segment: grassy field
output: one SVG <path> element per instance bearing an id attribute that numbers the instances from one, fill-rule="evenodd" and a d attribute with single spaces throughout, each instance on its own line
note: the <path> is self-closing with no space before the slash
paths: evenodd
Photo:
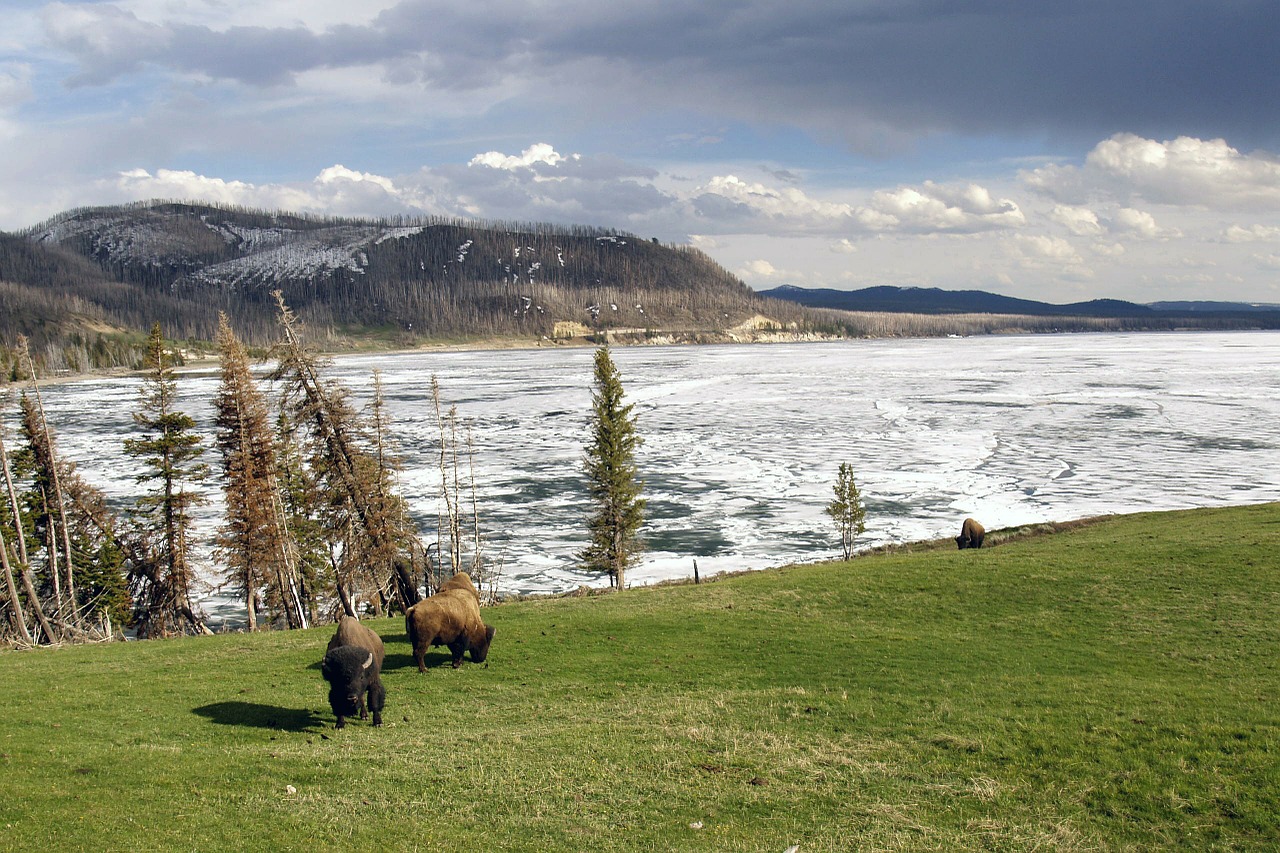
<path id="1" fill-rule="evenodd" d="M 371 622 L 386 640 L 387 724 L 379 730 L 357 721 L 336 732 L 318 665 L 331 629 L 0 653 L 0 694 L 8 701 L 0 732 L 0 848 L 7 850 L 614 850 L 695 851 L 996 850 L 1252 850 L 1280 848 L 1280 504 L 1129 516 L 964 552 L 941 546 L 620 594 L 514 603 L 484 611 L 497 630 L 488 665 L 449 669 L 443 648 L 417 673 L 399 620 Z"/>

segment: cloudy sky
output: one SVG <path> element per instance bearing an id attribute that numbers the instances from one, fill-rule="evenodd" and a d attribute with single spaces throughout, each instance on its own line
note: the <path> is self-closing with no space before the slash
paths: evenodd
<path id="1" fill-rule="evenodd" d="M 1060 303 L 1090 298 L 1280 300 L 1280 18 L 1274 0 L 787 0 L 615 0 L 450 0 L 120 0 L 112 2 L 4 1 L 0 8 L 0 230 L 21 230 L 69 208 L 150 198 L 202 199 L 260 208 L 351 215 L 419 214 L 597 225 L 700 247 L 758 290 L 782 284 L 849 289 L 880 284 L 975 288 Z"/>

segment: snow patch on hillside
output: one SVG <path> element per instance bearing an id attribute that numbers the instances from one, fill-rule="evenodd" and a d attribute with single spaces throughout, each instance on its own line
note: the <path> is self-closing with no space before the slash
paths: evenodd
<path id="1" fill-rule="evenodd" d="M 170 230 L 145 221 L 123 223 L 114 218 L 85 218 L 81 219 L 68 219 L 53 223 L 33 236 L 34 241 L 59 245 L 86 234 L 90 235 L 93 253 L 113 261 L 122 261 L 139 259 L 147 263 L 158 264 L 173 251 L 173 241 Z"/>
<path id="2" fill-rule="evenodd" d="M 326 275 L 342 268 L 363 275 L 368 262 L 367 256 L 352 246 L 333 246 L 314 243 L 292 242 L 284 245 L 259 251 L 251 255 L 208 266 L 190 276 L 188 280 L 194 283 L 235 288 Z"/>
<path id="3" fill-rule="evenodd" d="M 246 227 L 226 222 L 209 222 L 207 217 L 202 217 L 209 228 L 219 235 L 230 245 L 234 245 L 244 254 L 250 254 L 283 244 L 296 237 L 297 232 L 280 228 L 268 228 Z"/>
<path id="4" fill-rule="evenodd" d="M 398 239 L 402 239 L 414 236 L 426 230 L 426 226 L 414 226 L 412 227 L 399 227 L 383 229 L 381 234 L 373 241 L 374 245 L 378 245 L 389 240 Z"/>

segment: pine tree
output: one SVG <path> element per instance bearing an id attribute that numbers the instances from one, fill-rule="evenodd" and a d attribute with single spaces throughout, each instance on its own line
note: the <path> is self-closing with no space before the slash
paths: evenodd
<path id="1" fill-rule="evenodd" d="M 23 643 L 73 641 L 112 636 L 112 623 L 121 624 L 127 618 L 129 599 L 123 571 L 124 556 L 116 540 L 115 521 L 101 492 L 80 479 L 74 463 L 61 457 L 55 449 L 52 429 L 46 420 L 26 339 L 19 340 L 19 359 L 33 385 L 20 396 L 20 434 L 24 444 L 12 454 L 13 466 L 0 436 L 5 501 L 0 501 L 0 555 L 10 623 Z M 27 627 L 26 614 L 34 615 L 36 625 Z"/>
<path id="2" fill-rule="evenodd" d="M 140 483 L 156 483 L 154 490 L 135 501 L 134 513 L 137 535 L 146 556 L 132 565 L 130 580 L 135 602 L 135 623 L 141 636 L 172 633 L 184 624 L 190 629 L 208 632 L 193 606 L 194 568 L 190 559 L 191 511 L 200 501 L 199 495 L 187 489 L 202 480 L 206 469 L 197 460 L 203 452 L 193 418 L 178 410 L 176 381 L 159 322 L 154 325 L 149 335 L 140 409 L 133 416 L 145 437 L 125 440 L 125 454 L 142 461 L 146 469 L 136 477 Z"/>
<path id="3" fill-rule="evenodd" d="M 835 499 L 827 505 L 825 512 L 835 521 L 840 533 L 844 560 L 851 559 L 855 539 L 865 531 L 865 511 L 858 488 L 854 480 L 852 464 L 848 463 L 840 463 L 837 482 L 834 486 Z"/>
<path id="4" fill-rule="evenodd" d="M 233 331 L 224 312 L 220 313 L 218 339 L 222 379 L 215 401 L 216 443 L 223 462 L 226 521 L 218 536 L 218 552 L 226 565 L 228 583 L 244 597 L 249 630 L 257 630 L 259 593 L 263 592 L 271 617 L 282 619 L 289 628 L 307 628 L 306 610 L 300 597 L 296 547 L 288 533 L 276 466 L 274 439 L 270 425 L 268 407 L 251 374 L 247 352 Z"/>
<path id="5" fill-rule="evenodd" d="M 48 591 L 64 588 L 63 596 L 54 592 L 54 615 L 75 640 L 87 636 L 85 624 L 94 619 L 105 626 L 103 634 L 110 637 L 110 623 L 124 624 L 128 616 L 129 595 L 124 575 L 124 555 L 117 540 L 116 521 L 102 492 L 81 479 L 74 463 L 59 456 L 54 449 L 51 431 L 37 402 L 24 394 L 20 401 L 22 412 L 21 434 L 27 446 L 18 456 L 18 468 L 29 476 L 29 487 L 24 495 L 33 561 L 44 566 L 42 581 Z"/>
<path id="6" fill-rule="evenodd" d="M 596 351 L 594 361 L 594 388 L 592 396 L 591 438 L 585 453 L 585 470 L 594 511 L 588 520 L 590 543 L 580 556 L 589 570 L 608 573 L 612 586 L 621 589 L 625 583 L 625 571 L 635 560 L 641 548 L 638 532 L 641 525 L 646 501 L 641 497 L 642 483 L 638 480 L 635 453 L 642 441 L 636 430 L 632 404 L 623 404 L 624 390 L 607 346 L 602 346 Z"/>

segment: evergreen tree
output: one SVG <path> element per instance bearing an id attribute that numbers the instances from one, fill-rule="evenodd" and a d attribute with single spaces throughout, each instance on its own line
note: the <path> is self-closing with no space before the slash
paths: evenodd
<path id="1" fill-rule="evenodd" d="M 23 643 L 73 641 L 112 636 L 113 624 L 122 624 L 127 619 L 129 599 L 123 569 L 124 557 L 116 539 L 114 519 L 101 492 L 80 479 L 74 463 L 62 458 L 55 449 L 52 429 L 46 420 L 26 339 L 19 340 L 20 360 L 33 386 L 20 397 L 20 434 L 24 444 L 12 454 L 13 466 L 0 435 L 4 497 L 0 504 L 0 561 L 3 565 L 3 589 L 8 598 L 9 622 Z M 34 615 L 36 624 L 28 628 L 26 614 Z"/>
<path id="2" fill-rule="evenodd" d="M 177 409 L 177 382 L 159 323 L 155 323 L 149 335 L 140 409 L 133 415 L 144 437 L 124 441 L 125 453 L 142 462 L 146 469 L 136 477 L 140 483 L 155 483 L 154 490 L 135 501 L 134 513 L 137 538 L 143 545 L 143 558 L 136 558 L 129 575 L 135 603 L 134 621 L 142 637 L 179 631 L 183 625 L 194 630 L 208 632 L 193 606 L 194 569 L 190 557 L 191 511 L 200 501 L 199 495 L 187 489 L 202 480 L 207 469 L 197 461 L 203 452 L 193 418 Z"/>
<path id="3" fill-rule="evenodd" d="M 54 597 L 54 616 L 65 625 L 74 638 L 80 638 L 88 621 L 95 620 L 105 626 L 103 636 L 111 636 L 111 623 L 124 624 L 128 618 L 129 595 L 124 573 L 124 555 L 117 540 L 115 516 L 109 510 L 103 493 L 80 478 L 74 463 L 62 458 L 55 452 L 50 431 L 38 402 L 24 394 L 20 401 L 22 413 L 21 434 L 27 447 L 17 455 L 19 471 L 27 473 L 30 485 L 22 499 L 26 505 L 32 563 L 44 569 L 40 576 L 43 589 Z"/>
<path id="4" fill-rule="evenodd" d="M 825 511 L 835 522 L 840 532 L 844 560 L 851 559 L 854 542 L 865 530 L 865 511 L 858 488 L 854 480 L 852 464 L 840 463 L 837 481 L 834 487 L 835 499 L 828 504 Z"/>
<path id="5" fill-rule="evenodd" d="M 635 453 L 642 441 L 636 430 L 632 404 L 623 404 L 624 389 L 607 345 L 596 350 L 594 361 L 594 389 L 592 395 L 591 437 L 585 453 L 585 468 L 593 509 L 588 521 L 590 543 L 580 556 L 589 570 L 609 573 L 612 586 L 621 589 L 625 583 L 625 571 L 635 560 L 641 549 L 638 532 L 641 525 L 646 501 L 641 497 L 642 483 L 638 480 Z"/>
<path id="6" fill-rule="evenodd" d="M 216 443 L 223 462 L 226 521 L 218 536 L 218 551 L 227 568 L 227 580 L 245 599 L 249 630 L 258 629 L 258 600 L 261 593 L 273 619 L 280 618 L 290 629 L 307 627 L 306 611 L 300 597 L 296 547 L 288 533 L 277 473 L 274 440 L 270 426 L 268 407 L 251 374 L 247 352 L 231 328 L 225 314 L 220 314 L 218 340 L 221 368 L 221 383 L 215 399 Z"/>

